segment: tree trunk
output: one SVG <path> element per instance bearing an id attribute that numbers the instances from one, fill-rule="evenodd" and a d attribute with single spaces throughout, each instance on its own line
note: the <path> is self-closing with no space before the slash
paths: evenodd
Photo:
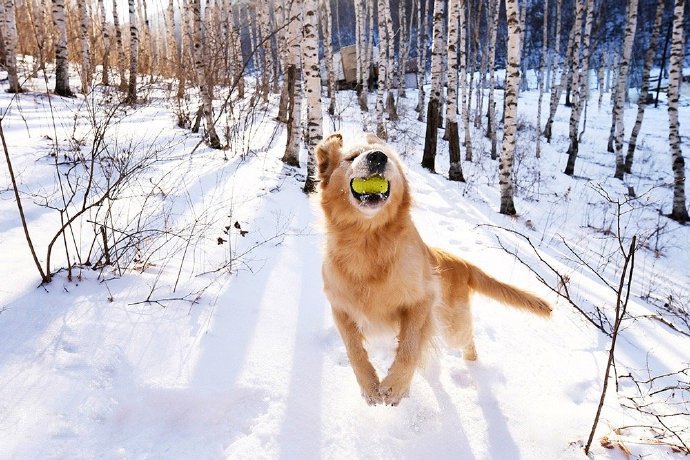
<path id="1" fill-rule="evenodd" d="M 433 0 L 419 0 L 418 9 L 418 23 L 417 42 L 418 64 L 417 76 L 418 100 L 416 110 L 419 114 L 418 121 L 424 121 L 424 108 L 425 94 L 424 87 L 426 72 L 426 49 L 429 38 L 428 35 L 428 5 Z M 424 2 L 424 7 L 422 11 L 422 2 Z"/>
<path id="2" fill-rule="evenodd" d="M 627 18 L 623 48 L 623 53 L 619 67 L 619 73 L 616 87 L 614 111 L 616 115 L 614 142 L 616 158 L 616 165 L 614 177 L 622 180 L 624 176 L 625 167 L 625 158 L 623 149 L 624 125 L 624 107 L 629 67 L 634 39 L 637 23 L 637 18 L 638 0 L 629 0 Z"/>
<path id="3" fill-rule="evenodd" d="M 115 35 L 115 39 L 117 51 L 118 59 L 117 59 L 120 76 L 120 90 L 125 91 L 127 87 L 126 70 L 126 59 L 122 37 L 122 31 L 119 24 L 118 7 L 117 0 L 113 0 L 113 10 L 112 10 Z"/>
<path id="4" fill-rule="evenodd" d="M 535 151 L 536 158 L 541 158 L 541 121 L 543 97 L 546 78 L 545 74 L 548 49 L 547 43 L 548 41 L 548 32 L 549 24 L 548 20 L 549 4 L 549 0 L 544 0 L 544 7 L 543 11 L 544 19 L 542 27 L 542 51 L 540 59 L 539 77 L 538 86 L 539 93 L 537 109 L 537 131 Z"/>
<path id="5" fill-rule="evenodd" d="M 460 5 L 459 17 L 460 39 L 460 80 L 461 102 L 461 111 L 464 128 L 464 145 L 466 154 L 465 161 L 472 161 L 473 153 L 469 117 L 469 106 L 466 95 L 467 91 L 467 56 L 466 52 L 467 38 L 467 28 L 468 22 L 465 15 L 465 5 L 469 3 L 467 0 L 461 0 Z"/>
<path id="6" fill-rule="evenodd" d="M 215 129 L 215 125 L 212 102 L 213 98 L 213 90 L 208 77 L 207 72 L 204 42 L 202 34 L 202 28 L 201 5 L 200 0 L 192 0 L 193 26 L 193 33 L 194 67 L 196 70 L 206 129 L 206 135 L 209 147 L 216 149 L 221 149 L 220 141 Z"/>
<path id="7" fill-rule="evenodd" d="M 555 115 L 562 92 L 562 87 L 560 83 L 563 78 L 559 79 L 557 69 L 561 66 L 561 74 L 565 72 L 561 65 L 560 51 L 561 31 L 561 22 L 562 24 L 561 12 L 562 0 L 556 0 L 556 28 L 554 38 L 554 56 L 552 61 L 551 74 L 551 92 L 549 108 L 549 113 L 543 134 L 549 144 L 551 142 L 552 132 L 552 127 Z"/>
<path id="8" fill-rule="evenodd" d="M 686 206 L 685 189 L 685 164 L 681 149 L 681 141 L 679 133 L 678 102 L 682 77 L 682 71 L 684 56 L 683 21 L 685 0 L 675 0 L 673 19 L 673 29 L 669 71 L 668 100 L 669 128 L 669 141 L 672 159 L 672 167 L 674 178 L 674 190 L 672 211 L 669 217 L 683 224 L 690 220 Z"/>
<path id="9" fill-rule="evenodd" d="M 36 46 L 36 53 L 32 71 L 32 76 L 37 78 L 38 70 L 45 70 L 45 48 L 46 40 L 45 17 L 46 15 L 45 6 L 42 1 L 38 5 L 36 0 L 26 0 L 26 5 L 29 16 L 30 23 L 35 34 Z"/>
<path id="10" fill-rule="evenodd" d="M 490 27 L 489 49 L 488 54 L 489 77 L 488 100 L 486 137 L 491 140 L 491 159 L 497 159 L 496 121 L 495 108 L 496 107 L 495 98 L 495 70 L 496 44 L 500 5 L 500 0 L 489 0 L 491 5 L 491 10 L 492 23 Z M 518 22 L 517 26 L 519 30 L 519 20 L 516 16 Z"/>
<path id="11" fill-rule="evenodd" d="M 393 29 L 392 18 L 390 7 L 390 0 L 385 0 L 383 3 L 385 7 L 385 11 L 386 39 L 385 43 L 388 48 L 387 52 L 386 75 L 386 92 L 387 96 L 386 103 L 386 110 L 389 120 L 396 121 L 399 119 L 397 112 L 396 104 L 393 92 L 393 88 L 399 85 L 399 79 L 397 73 L 397 67 L 395 64 L 395 38 Z"/>
<path id="12" fill-rule="evenodd" d="M 660 32 L 662 18 L 665 5 L 665 0 L 658 0 L 654 23 L 652 29 L 651 35 L 645 58 L 640 92 L 639 96 L 637 117 L 630 136 L 624 168 L 626 173 L 631 173 L 638 135 L 643 121 L 649 93 L 649 84 L 650 74 L 656 53 L 658 37 Z"/>
<path id="13" fill-rule="evenodd" d="M 464 5 L 460 5 L 460 0 L 450 0 L 448 14 L 449 18 L 448 25 L 447 54 L 448 69 L 447 74 L 447 104 L 446 109 L 447 128 L 446 132 L 448 136 L 450 164 L 449 171 L 449 180 L 456 181 L 464 181 L 460 159 L 461 157 L 457 119 L 458 62 L 458 45 L 463 46 L 459 42 L 458 25 L 460 17 L 460 12 Z"/>
<path id="14" fill-rule="evenodd" d="M 128 0 L 129 9 L 130 33 L 130 55 L 129 78 L 126 101 L 127 103 L 132 104 L 136 103 L 137 97 L 137 84 L 138 62 L 138 37 L 137 18 L 135 8 L 135 0 Z"/>
<path id="15" fill-rule="evenodd" d="M 61 96 L 68 97 L 73 97 L 74 95 L 69 86 L 69 74 L 68 59 L 66 22 L 64 6 L 64 0 L 52 0 L 52 14 L 54 26 L 57 30 L 57 39 L 55 43 L 56 80 L 55 93 Z"/>
<path id="16" fill-rule="evenodd" d="M 568 160 L 564 173 L 572 176 L 574 173 L 574 168 L 579 148 L 579 142 L 578 133 L 582 108 L 583 99 L 586 104 L 586 92 L 589 50 L 589 35 L 591 28 L 593 13 L 593 0 L 587 0 L 587 15 L 584 35 L 581 34 L 582 20 L 585 13 L 585 0 L 577 0 L 576 7 L 575 31 L 573 53 L 573 65 L 575 70 L 573 72 L 573 80 L 571 84 L 573 100 L 572 104 L 569 128 L 569 136 L 570 144 L 568 150 Z M 582 60 L 580 63 L 580 49 L 582 49 Z"/>
<path id="17" fill-rule="evenodd" d="M 102 72 L 103 72 L 101 81 L 104 86 L 109 86 L 110 82 L 109 80 L 110 64 L 110 47 L 111 45 L 109 27 L 106 20 L 106 14 L 103 0 L 98 0 L 98 12 L 100 17 L 101 27 L 101 31 L 103 42 L 103 49 Z"/>
<path id="18" fill-rule="evenodd" d="M 81 65 L 82 67 L 81 76 L 81 90 L 83 94 L 87 94 L 90 90 L 90 84 L 92 77 L 92 73 L 90 55 L 89 28 L 89 16 L 88 9 L 86 2 L 81 1 L 77 2 L 79 12 L 80 26 Z"/>
<path id="19" fill-rule="evenodd" d="M 327 72 L 329 105 L 328 110 L 328 114 L 332 116 L 335 115 L 336 103 L 336 83 L 333 62 L 332 31 L 332 15 L 330 5 L 330 0 L 322 0 L 322 17 L 324 48 L 324 56 Z"/>
<path id="20" fill-rule="evenodd" d="M 520 64 L 520 26 L 517 0 L 505 0 L 508 31 L 508 38 L 507 63 L 505 89 L 505 112 L 504 133 L 501 156 L 499 164 L 500 213 L 515 216 L 516 212 L 513 201 L 513 158 L 515 147 L 515 137 L 517 125 L 518 88 L 520 76 L 519 72 Z"/>
<path id="21" fill-rule="evenodd" d="M 314 192 L 316 188 L 316 172 L 315 149 L 317 145 L 323 138 L 321 96 L 321 87 L 320 70 L 318 57 L 319 41 L 317 24 L 318 12 L 317 0 L 305 0 L 304 5 L 303 46 L 302 45 L 305 82 L 305 93 L 307 101 L 307 131 L 308 135 L 307 144 L 308 159 L 307 164 L 307 174 L 303 191 L 308 194 Z"/>
<path id="22" fill-rule="evenodd" d="M 3 35 L 5 40 L 6 66 L 8 74 L 9 86 L 8 92 L 13 93 L 18 93 L 22 91 L 19 82 L 16 57 L 17 55 L 17 32 L 16 25 L 15 0 L 0 0 L 0 18 L 4 15 L 4 20 Z"/>
<path id="23" fill-rule="evenodd" d="M 442 87 L 443 59 L 444 50 L 443 39 L 443 23 L 445 15 L 444 7 L 446 3 L 442 0 L 434 0 L 433 23 L 433 37 L 431 71 L 431 87 L 427 113 L 427 120 L 424 151 L 421 165 L 432 172 L 435 172 L 435 160 L 437 148 L 437 143 L 438 129 L 440 125 L 439 112 Z"/>
<path id="24" fill-rule="evenodd" d="M 177 74 L 179 83 L 181 72 L 175 72 L 182 66 L 178 55 L 177 42 L 175 34 L 175 21 L 174 0 L 169 0 L 168 6 L 166 11 L 165 19 L 166 25 L 167 54 L 167 69 L 171 76 Z"/>
<path id="25" fill-rule="evenodd" d="M 379 138 L 383 140 L 387 140 L 387 132 L 384 117 L 385 106 L 384 105 L 384 90 L 386 83 L 388 69 L 387 48 L 385 41 L 386 34 L 385 3 L 389 0 L 378 0 L 377 7 L 379 46 L 378 81 L 376 104 L 376 116 L 377 124 L 376 133 Z"/>
<path id="26" fill-rule="evenodd" d="M 286 149 L 281 161 L 291 166 L 299 167 L 299 155 L 301 135 L 300 124 L 301 126 L 301 105 L 302 99 L 301 90 L 300 47 L 302 23 L 302 0 L 292 0 L 288 16 L 288 34 L 287 43 L 289 47 L 289 63 L 286 70 L 287 77 L 288 104 L 287 113 L 288 113 Z"/>

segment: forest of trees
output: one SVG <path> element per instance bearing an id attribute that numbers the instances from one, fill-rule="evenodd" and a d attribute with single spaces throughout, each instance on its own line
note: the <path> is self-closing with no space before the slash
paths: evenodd
<path id="1" fill-rule="evenodd" d="M 633 165 L 637 138 L 647 104 L 658 100 L 659 90 L 668 92 L 669 143 L 675 181 L 672 218 L 682 223 L 689 220 L 684 191 L 685 167 L 680 145 L 677 110 L 679 88 L 688 50 L 688 3 L 684 0 L 405 0 L 304 0 L 255 2 L 183 0 L 151 4 L 144 0 L 81 1 L 61 0 L 0 0 L 0 63 L 7 69 L 10 92 L 21 92 L 23 78 L 17 64 L 17 55 L 33 56 L 32 74 L 36 76 L 49 65 L 55 65 L 55 94 L 72 97 L 76 91 L 86 94 L 98 85 L 118 87 L 129 105 L 138 102 L 137 86 L 144 80 L 166 78 L 180 101 L 191 87 L 199 90 L 198 111 L 179 114 L 179 125 L 197 132 L 203 127 L 205 143 L 216 150 L 225 147 L 216 128 L 217 115 L 240 98 L 267 104 L 270 93 L 280 94 L 278 120 L 286 124 L 288 133 L 283 162 L 297 166 L 302 141 L 308 152 L 305 192 L 314 191 L 314 147 L 323 138 L 322 105 L 328 98 L 328 113 L 335 112 L 337 82 L 333 55 L 343 47 L 354 45 L 356 56 L 356 87 L 362 112 L 369 114 L 367 94 L 376 95 L 370 127 L 365 116 L 364 127 L 386 140 L 390 123 L 398 119 L 397 99 L 405 96 L 404 75 L 417 68 L 418 119 L 427 123 L 422 165 L 433 172 L 441 128 L 451 156 L 449 180 L 463 181 L 462 161 L 472 161 L 472 135 L 481 130 L 491 141 L 491 157 L 499 160 L 502 214 L 516 214 L 512 199 L 513 153 L 520 91 L 528 88 L 528 72 L 537 76 L 540 101 L 550 92 L 548 113 L 538 113 L 539 132 L 535 152 L 538 157 L 542 141 L 551 142 L 551 127 L 563 93 L 570 112 L 568 160 L 564 173 L 574 175 L 585 102 L 594 77 L 600 93 L 611 90 L 613 105 L 609 149 L 615 156 L 614 177 L 624 180 Z M 639 88 L 638 115 L 630 140 L 626 140 L 622 115 L 631 88 Z M 69 65 L 79 68 L 80 88 L 69 87 Z M 660 89 L 661 79 L 650 80 L 653 67 L 668 75 L 668 86 Z M 230 96 L 222 100 L 215 95 L 217 87 L 230 88 Z M 504 107 L 496 107 L 496 91 L 504 90 Z M 255 80 L 252 91 L 245 91 L 245 79 Z M 506 69 L 504 82 L 495 70 Z M 430 83 L 428 96 L 423 86 Z"/>

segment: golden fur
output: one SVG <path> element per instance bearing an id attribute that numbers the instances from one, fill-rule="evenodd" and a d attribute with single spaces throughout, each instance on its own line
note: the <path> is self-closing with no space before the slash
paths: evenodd
<path id="1" fill-rule="evenodd" d="M 321 190 L 321 204 L 325 215 L 326 247 L 322 271 L 325 293 L 331 304 L 335 323 L 345 344 L 348 356 L 365 400 L 370 404 L 382 403 L 396 405 L 407 393 L 414 373 L 435 335 L 442 336 L 448 346 L 462 350 L 465 360 L 477 359 L 473 336 L 469 299 L 472 291 L 545 317 L 551 314 L 550 306 L 538 297 L 496 280 L 469 263 L 440 249 L 428 247 L 422 240 L 412 221 L 410 213 L 411 201 L 410 190 L 398 157 L 392 149 L 375 136 L 369 134 L 364 142 L 344 151 L 342 134 L 331 135 L 317 146 L 316 153 Z M 393 329 L 397 335 L 398 344 L 396 354 L 387 376 L 380 381 L 363 345 L 366 334 L 381 329 Z M 362 201 L 350 190 L 351 179 L 372 174 L 373 168 L 390 183 L 389 194 Z"/>

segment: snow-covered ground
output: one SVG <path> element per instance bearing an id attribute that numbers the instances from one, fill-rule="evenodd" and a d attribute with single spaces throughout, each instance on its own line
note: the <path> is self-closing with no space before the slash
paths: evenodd
<path id="1" fill-rule="evenodd" d="M 564 175 L 569 109 L 559 106 L 552 143 L 543 145 L 541 160 L 534 157 L 537 92 L 522 93 L 516 165 L 516 219 L 499 215 L 497 163 L 489 158 L 489 144 L 480 131 L 473 131 L 474 162 L 463 162 L 466 184 L 447 181 L 448 149 L 442 141 L 435 176 L 420 168 L 424 125 L 416 121 L 414 90 L 400 103 L 401 122 L 390 127 L 391 142 L 404 158 L 415 199 L 414 218 L 425 241 L 461 255 L 497 277 L 536 292 L 555 304 L 553 319 L 544 321 L 476 296 L 473 308 L 479 361 L 467 364 L 456 351 L 441 349 L 432 362 L 415 376 L 409 397 L 397 407 L 369 407 L 363 401 L 321 288 L 321 234 L 318 196 L 307 197 L 300 191 L 305 172 L 282 165 L 286 131 L 274 121 L 277 101 L 252 115 L 236 114 L 232 149 L 222 153 L 197 145 L 201 138 L 175 126 L 176 110 L 164 90 L 151 89 L 144 105 L 111 109 L 115 101 L 100 88 L 87 98 L 48 97 L 42 78 L 25 83 L 29 91 L 17 97 L 4 93 L 6 81 L 0 83 L 2 124 L 39 261 L 45 266 L 48 246 L 59 228 L 63 201 L 74 195 L 68 216 L 82 205 L 84 181 L 95 170 L 94 188 L 109 186 L 123 169 L 131 175 L 123 187 L 114 189 L 107 220 L 103 206 L 94 206 L 53 244 L 51 268 L 66 267 L 65 245 L 94 264 L 57 272 L 50 284 L 42 284 L 24 237 L 4 156 L 0 178 L 0 458 L 511 458 L 542 459 L 581 458 L 597 407 L 611 341 L 570 304 L 557 296 L 509 251 L 514 253 L 556 290 L 564 287 L 526 242 L 527 236 L 542 259 L 563 275 L 572 301 L 588 313 L 600 308 L 613 323 L 616 292 L 623 263 L 618 236 L 626 250 L 634 233 L 642 244 L 636 254 L 628 312 L 617 345 L 618 394 L 612 377 L 592 451 L 595 458 L 623 458 L 623 450 L 601 447 L 603 435 L 628 447 L 636 458 L 674 457 L 671 446 L 654 444 L 654 433 L 634 425 L 660 426 L 656 419 L 622 407 L 640 393 L 627 374 L 639 381 L 689 368 L 690 230 L 661 215 L 670 211 L 672 178 L 666 107 L 648 108 L 633 171 L 624 184 L 613 178 L 614 156 L 605 151 L 611 115 L 608 93 L 600 109 L 593 94 L 574 178 Z M 688 375 L 654 380 L 655 389 L 685 381 L 685 390 L 658 393 L 651 410 L 685 412 L 686 416 L 661 418 L 681 439 L 665 438 L 666 443 L 690 445 Z M 325 132 L 341 130 L 347 140 L 362 134 L 361 116 L 353 92 L 339 92 L 339 118 L 324 117 Z M 124 269 L 94 263 L 104 253 L 99 227 L 121 240 Z M 105 129 L 105 152 L 95 164 L 73 160 L 90 157 L 95 129 Z M 680 113 L 684 154 L 690 152 L 690 104 L 685 100 Z M 393 350 L 388 344 L 371 345 L 374 362 L 384 372 Z M 626 109 L 626 132 L 632 127 L 636 106 Z M 114 227 L 140 236 L 125 238 Z M 628 186 L 634 187 L 637 199 L 628 198 Z"/>

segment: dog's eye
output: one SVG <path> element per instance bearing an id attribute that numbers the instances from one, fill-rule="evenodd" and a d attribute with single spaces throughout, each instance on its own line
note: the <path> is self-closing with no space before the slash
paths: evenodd
<path id="1" fill-rule="evenodd" d="M 350 162 L 354 161 L 354 159 L 356 159 L 358 155 L 353 155 L 353 156 L 346 158 L 345 161 Z"/>

